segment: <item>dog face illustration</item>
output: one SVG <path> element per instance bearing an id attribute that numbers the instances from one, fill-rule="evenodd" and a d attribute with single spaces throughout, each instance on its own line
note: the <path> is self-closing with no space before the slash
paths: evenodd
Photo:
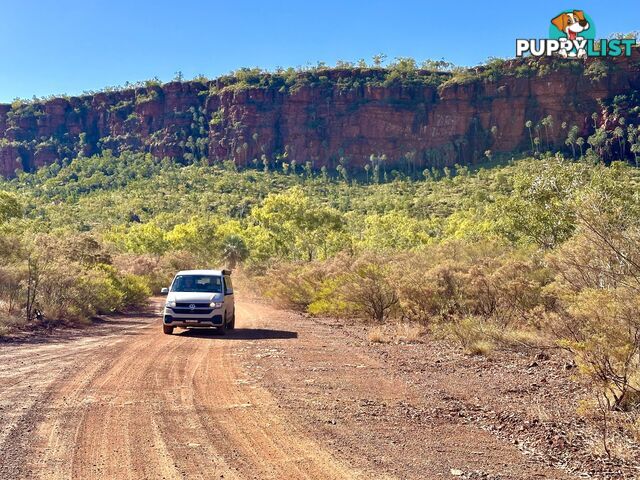
<path id="1" fill-rule="evenodd" d="M 586 19 L 583 11 L 579 10 L 573 10 L 573 12 L 563 13 L 552 19 L 551 23 L 561 31 L 566 34 L 569 40 L 575 40 L 580 33 L 590 28 L 590 24 Z"/>

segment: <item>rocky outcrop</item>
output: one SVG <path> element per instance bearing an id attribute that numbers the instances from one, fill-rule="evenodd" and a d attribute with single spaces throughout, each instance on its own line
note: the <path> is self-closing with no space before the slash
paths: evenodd
<path id="1" fill-rule="evenodd" d="M 0 175 L 11 176 L 18 170 L 32 171 L 46 164 L 111 149 L 117 153 L 127 150 L 144 151 L 158 157 L 168 157 L 184 162 L 206 157 L 213 162 L 232 158 L 240 165 L 286 160 L 333 168 L 340 162 L 355 167 L 367 163 L 371 155 L 386 155 L 388 163 L 410 164 L 417 168 L 474 163 L 483 158 L 485 151 L 506 152 L 530 149 L 531 137 L 525 121 L 536 123 L 550 114 L 553 124 L 537 132 L 541 140 L 563 145 L 566 134 L 561 125 L 578 125 L 581 135 L 587 136 L 593 129 L 592 112 L 602 112 L 602 102 L 640 88 L 640 56 L 635 48 L 633 56 L 609 62 L 607 74 L 597 79 L 584 73 L 592 59 L 580 68 L 553 68 L 516 75 L 517 61 L 508 62 L 499 78 L 487 79 L 479 69 L 465 81 L 447 81 L 437 86 L 416 82 L 367 82 L 372 70 L 329 70 L 323 73 L 323 81 L 287 87 L 230 85 L 220 80 L 208 82 L 175 82 L 67 98 L 56 98 L 43 102 L 0 105 Z"/>

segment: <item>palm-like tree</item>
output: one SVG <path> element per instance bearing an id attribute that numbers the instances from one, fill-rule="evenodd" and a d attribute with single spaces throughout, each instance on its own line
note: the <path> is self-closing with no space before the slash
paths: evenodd
<path id="1" fill-rule="evenodd" d="M 640 166 L 640 143 L 636 143 L 631 146 L 631 151 L 634 155 L 636 167 Z"/>
<path id="2" fill-rule="evenodd" d="M 222 243 L 222 257 L 227 267 L 231 269 L 235 268 L 238 263 L 246 259 L 249 255 L 249 251 L 245 242 L 239 235 L 232 234 L 225 237 Z"/>
<path id="3" fill-rule="evenodd" d="M 618 141 L 620 151 L 621 159 L 622 160 L 623 160 L 625 156 L 625 142 L 623 141 L 624 137 L 624 132 L 623 128 L 619 126 L 614 129 L 613 133 L 614 139 L 615 137 Z"/>
<path id="4" fill-rule="evenodd" d="M 531 146 L 531 150 L 534 151 L 534 142 L 532 132 L 532 126 L 533 124 L 531 120 L 527 120 L 525 124 L 525 127 L 528 129 L 530 138 Z"/>
<path id="5" fill-rule="evenodd" d="M 567 140 L 566 138 L 565 144 L 570 145 L 572 149 L 573 158 L 575 159 L 576 156 L 575 147 L 577 141 L 578 127 L 574 125 L 570 130 L 569 129 Z"/>
<path id="6" fill-rule="evenodd" d="M 576 144 L 579 146 L 580 150 L 580 157 L 584 156 L 583 155 L 583 148 L 585 141 L 583 137 L 578 137 L 576 140 Z"/>
<path id="7" fill-rule="evenodd" d="M 383 173 L 384 177 L 386 177 L 386 167 L 387 159 L 388 159 L 386 154 L 382 154 L 379 158 L 380 165 L 382 165 Z"/>

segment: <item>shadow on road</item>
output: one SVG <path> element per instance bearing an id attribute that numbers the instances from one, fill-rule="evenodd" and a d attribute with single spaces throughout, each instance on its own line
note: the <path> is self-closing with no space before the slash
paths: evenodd
<path id="1" fill-rule="evenodd" d="M 254 329 L 250 328 L 237 328 L 231 331 L 227 331 L 225 335 L 220 334 L 216 329 L 191 329 L 182 331 L 176 334 L 183 337 L 208 338 L 214 338 L 228 340 L 255 340 L 278 339 L 294 339 L 298 337 L 297 332 L 292 331 L 258 328 Z"/>

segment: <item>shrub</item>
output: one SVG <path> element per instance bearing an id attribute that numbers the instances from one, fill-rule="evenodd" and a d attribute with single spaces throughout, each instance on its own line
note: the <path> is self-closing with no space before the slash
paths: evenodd
<path id="1" fill-rule="evenodd" d="M 423 335 L 425 335 L 426 331 L 422 325 L 413 323 L 399 323 L 396 328 L 396 334 L 399 341 L 404 342 L 412 343 L 420 341 Z"/>
<path id="2" fill-rule="evenodd" d="M 558 273 L 556 280 L 548 289 L 559 299 L 555 315 L 548 316 L 547 325 L 554 333 L 560 344 L 575 353 L 582 373 L 596 385 L 611 409 L 627 410 L 638 404 L 640 395 L 640 229 L 637 212 L 637 203 L 620 201 L 619 196 L 627 193 L 612 191 L 611 193 L 591 194 L 582 201 L 579 211 L 578 234 L 547 258 Z"/>
<path id="3" fill-rule="evenodd" d="M 374 258 L 361 260 L 355 264 L 350 273 L 346 276 L 342 294 L 347 303 L 353 306 L 354 311 L 370 320 L 382 323 L 393 313 L 399 302 L 398 295 L 392 282 L 388 277 L 388 270 L 380 260 Z"/>
<path id="4" fill-rule="evenodd" d="M 334 295 L 342 282 L 335 279 L 349 270 L 352 260 L 347 256 L 342 254 L 326 261 L 315 261 L 306 263 L 300 262 L 288 263 L 284 262 L 272 266 L 263 276 L 258 278 L 256 282 L 259 288 L 264 292 L 266 296 L 276 301 L 279 305 L 297 310 L 305 311 L 314 303 L 313 314 L 332 314 L 336 312 L 329 307 L 338 305 L 338 299 Z M 326 300 L 326 305 L 322 306 L 322 300 Z M 334 281 L 330 281 L 333 277 Z"/>
<path id="5" fill-rule="evenodd" d="M 476 242 L 457 241 L 431 247 L 417 254 L 406 255 L 391 263 L 395 269 L 394 277 L 398 290 L 403 317 L 409 320 L 427 323 L 433 319 L 471 315 L 493 320 L 505 327 L 515 323 L 521 327 L 527 324 L 533 311 L 548 300 L 543 296 L 543 287 L 551 281 L 551 276 L 530 251 L 513 249 L 492 241 Z"/>
<path id="6" fill-rule="evenodd" d="M 91 317 L 95 312 L 91 303 L 87 302 L 88 290 L 85 283 L 80 280 L 75 265 L 56 259 L 46 263 L 42 262 L 37 268 L 39 271 L 33 279 L 30 287 L 34 292 L 34 310 L 42 315 L 42 319 L 48 321 L 60 321 L 68 323 L 81 322 Z M 38 319 L 38 313 L 33 318 Z"/>
<path id="7" fill-rule="evenodd" d="M 272 267 L 260 281 L 267 295 L 283 306 L 319 315 L 352 316 L 381 322 L 392 316 L 427 325 L 433 320 L 472 315 L 481 317 L 503 326 L 525 327 L 549 301 L 542 288 L 553 279 L 537 258 L 527 250 L 513 250 L 499 243 L 458 241 L 439 245 L 432 245 L 421 251 L 411 253 L 389 254 L 364 252 L 354 257 L 343 255 L 327 261 L 282 263 Z"/>
<path id="8" fill-rule="evenodd" d="M 204 267 L 210 266 L 200 262 L 193 253 L 181 251 L 173 251 L 168 254 L 159 258 L 150 254 L 135 254 L 127 253 L 114 256 L 113 264 L 117 271 L 123 276 L 130 275 L 143 279 L 146 286 L 152 293 L 158 294 L 162 288 L 168 287 L 174 275 L 177 271 L 195 268 L 200 265 Z"/>
<path id="9" fill-rule="evenodd" d="M 566 301 L 571 323 L 571 334 L 560 342 L 575 352 L 581 372 L 595 381 L 603 392 L 609 408 L 628 411 L 640 405 L 640 294 L 633 295 L 623 289 L 585 289 Z"/>
<path id="10" fill-rule="evenodd" d="M 413 323 L 398 323 L 393 325 L 376 325 L 370 328 L 367 334 L 367 339 L 373 343 L 390 343 L 394 341 L 398 343 L 412 343 L 419 342 L 425 333 L 425 329 L 422 325 Z"/>
<path id="11" fill-rule="evenodd" d="M 141 276 L 133 274 L 124 274 L 118 283 L 123 296 L 123 302 L 125 307 L 140 307 L 145 305 L 146 301 L 151 294 L 152 293 L 147 280 Z"/>
<path id="12" fill-rule="evenodd" d="M 145 278 L 121 271 L 109 263 L 112 259 L 101 242 L 95 238 L 87 235 L 78 235 L 68 240 L 63 235 L 40 234 L 36 235 L 11 239 L 12 249 L 0 241 L 0 256 L 5 263 L 0 269 L 0 307 L 4 310 L 2 330 L 3 334 L 21 325 L 30 324 L 72 323 L 85 322 L 96 314 L 113 312 L 129 307 L 142 305 L 151 292 Z"/>
<path id="13" fill-rule="evenodd" d="M 342 273 L 327 278 L 322 282 L 312 294 L 314 299 L 307 305 L 307 311 L 314 315 L 324 315 L 348 317 L 357 316 L 358 314 L 357 308 L 346 300 L 345 295 L 349 288 L 351 278 L 349 274 Z"/>
<path id="14" fill-rule="evenodd" d="M 38 290 L 35 302 L 44 319 L 48 321 L 62 321 L 66 323 L 80 322 L 85 321 L 97 314 L 110 313 L 132 307 L 142 306 L 151 293 L 146 281 L 141 277 L 131 274 L 121 275 L 114 267 L 101 264 L 94 268 L 84 270 L 77 264 L 53 261 L 41 274 L 38 280 Z"/>
<path id="15" fill-rule="evenodd" d="M 94 269 L 89 273 L 81 277 L 79 280 L 81 287 L 85 294 L 85 301 L 90 307 L 93 312 L 102 314 L 114 312 L 121 309 L 124 305 L 124 294 L 118 287 L 111 274 L 103 269 Z"/>
<path id="16" fill-rule="evenodd" d="M 395 287 L 388 277 L 390 271 L 384 264 L 385 258 L 372 255 L 364 255 L 356 260 L 344 255 L 338 255 L 331 260 L 305 263 L 281 264 L 271 269 L 260 282 L 269 286 L 265 289 L 267 295 L 281 305 L 319 315 L 336 315 L 360 317 L 382 323 L 394 312 L 398 305 L 398 297 Z"/>
<path id="17" fill-rule="evenodd" d="M 471 354 L 482 355 L 488 354 L 493 350 L 495 346 L 492 338 L 496 335 L 495 330 L 483 319 L 479 317 L 469 316 L 454 318 L 449 321 L 441 323 L 437 328 L 437 332 L 446 338 L 453 340 L 461 345 L 466 352 Z"/>
<path id="18" fill-rule="evenodd" d="M 297 263 L 289 264 L 281 264 L 271 268 L 264 277 L 258 280 L 265 294 L 279 305 L 283 307 L 301 311 L 305 311 L 309 305 L 313 303 L 318 290 L 328 275 L 318 262 L 306 265 Z"/>
<path id="19" fill-rule="evenodd" d="M 13 315 L 19 308 L 21 289 L 21 282 L 23 282 L 23 273 L 14 265 L 4 265 L 0 267 L 0 301 L 4 310 L 8 316 Z"/>

